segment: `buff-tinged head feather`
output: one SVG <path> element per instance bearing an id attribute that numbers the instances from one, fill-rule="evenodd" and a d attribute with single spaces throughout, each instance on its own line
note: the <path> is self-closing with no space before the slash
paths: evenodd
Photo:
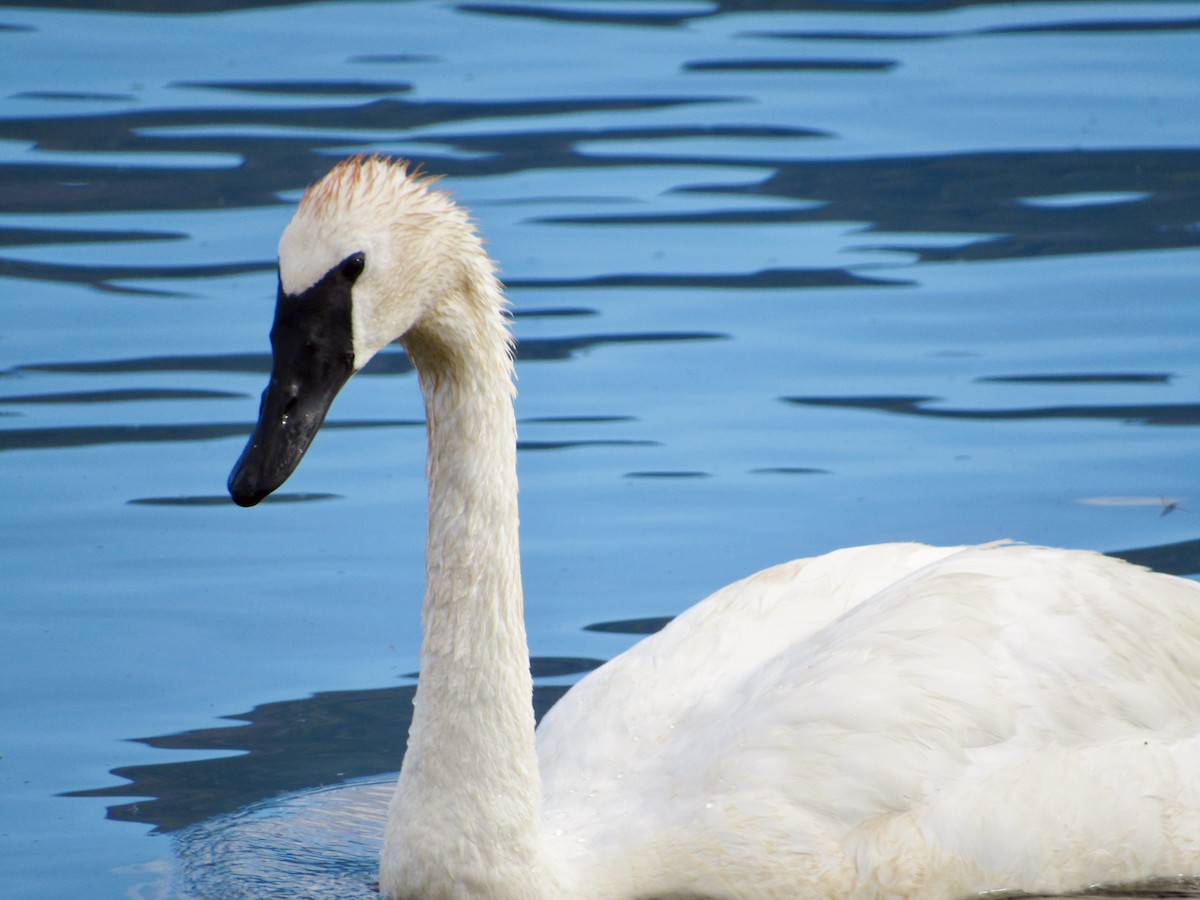
<path id="1" fill-rule="evenodd" d="M 500 323 L 505 302 L 493 268 L 466 210 L 455 203 L 449 195 L 432 187 L 436 179 L 422 174 L 403 161 L 374 156 L 356 156 L 341 162 L 307 190 L 279 242 L 280 283 L 285 298 L 298 296 L 355 257 L 363 262 L 353 287 L 352 320 L 356 369 L 393 340 L 404 337 L 422 322 L 452 320 L 473 309 Z"/>
<path id="2" fill-rule="evenodd" d="M 414 221 L 430 214 L 453 217 L 458 211 L 449 197 L 431 188 L 437 178 L 425 176 L 405 161 L 376 156 L 355 156 L 341 162 L 306 190 L 294 215 L 279 241 L 280 274 L 284 291 L 289 294 L 299 293 L 320 279 L 330 268 L 352 253 L 364 252 L 386 232 L 408 219 Z"/>

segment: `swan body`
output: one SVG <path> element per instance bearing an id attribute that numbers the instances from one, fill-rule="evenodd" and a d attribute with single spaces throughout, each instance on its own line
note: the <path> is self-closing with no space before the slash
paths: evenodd
<path id="1" fill-rule="evenodd" d="M 501 289 L 466 213 L 400 162 L 359 157 L 342 163 L 307 192 L 280 242 L 280 286 L 272 338 L 274 362 L 256 430 L 229 479 L 235 501 L 252 506 L 282 483 L 298 462 L 340 386 L 378 350 L 399 338 L 417 368 L 429 423 L 429 527 L 420 680 L 406 755 L 389 812 L 380 870 L 381 893 L 388 898 L 535 898 L 744 897 L 954 898 L 988 890 L 1067 891 L 1092 884 L 1200 873 L 1200 585 L 1091 553 L 1008 544 L 942 548 L 902 543 L 854 548 L 767 569 L 717 592 L 574 686 L 534 730 L 520 575 L 511 352 Z"/>

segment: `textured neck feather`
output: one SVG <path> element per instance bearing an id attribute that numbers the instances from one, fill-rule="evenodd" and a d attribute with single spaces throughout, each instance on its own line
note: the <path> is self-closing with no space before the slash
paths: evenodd
<path id="1" fill-rule="evenodd" d="M 420 678 L 406 756 L 390 814 L 381 870 L 382 887 L 401 896 L 531 896 L 537 877 L 541 794 L 534 743 L 531 676 L 524 624 L 519 559 L 512 368 L 499 288 L 489 270 L 479 269 L 460 297 L 440 305 L 439 319 L 417 326 L 403 341 L 419 373 L 425 399 L 429 436 L 429 522 Z"/>

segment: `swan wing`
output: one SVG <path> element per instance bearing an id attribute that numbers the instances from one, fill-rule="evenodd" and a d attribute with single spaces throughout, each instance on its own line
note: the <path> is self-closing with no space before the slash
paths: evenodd
<path id="1" fill-rule="evenodd" d="M 569 779 L 598 763 L 602 769 L 612 753 L 628 748 L 625 734 L 653 745 L 666 739 L 682 717 L 699 718 L 705 710 L 720 718 L 732 694 L 746 683 L 761 682 L 766 663 L 795 648 L 871 596 L 960 549 L 897 543 L 839 550 L 817 558 L 801 559 L 770 567 L 731 584 L 684 611 L 659 632 L 648 637 L 581 680 L 546 714 L 538 729 L 538 747 L 544 785 L 552 774 Z M 604 737 L 596 746 L 584 740 L 583 735 Z"/>
<path id="2" fill-rule="evenodd" d="M 1114 875 L 1152 874 L 1187 841 L 1170 836 L 1160 797 L 1176 797 L 1173 816 L 1184 816 L 1196 797 L 1200 766 L 1200 585 L 1091 553 L 1012 545 L 952 549 L 895 544 L 852 549 L 765 570 L 710 597 L 578 684 L 545 719 L 538 737 L 548 825 L 590 846 L 599 860 L 608 846 L 622 858 L 649 860 L 683 856 L 662 869 L 695 873 L 691 890 L 728 890 L 742 879 L 771 885 L 763 860 L 774 859 L 784 883 L 843 892 L 912 882 L 914 896 L 928 896 L 935 877 L 962 887 L 1053 887 L 1072 870 L 1095 871 L 1095 861 L 1080 862 L 1080 846 L 1113 833 L 1113 816 L 1131 816 L 1149 829 Z"/>

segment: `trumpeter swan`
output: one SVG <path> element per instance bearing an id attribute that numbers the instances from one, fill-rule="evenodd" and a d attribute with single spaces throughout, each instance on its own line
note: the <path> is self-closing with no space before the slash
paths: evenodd
<path id="1" fill-rule="evenodd" d="M 1059 891 L 1200 870 L 1200 585 L 1090 553 L 1013 545 L 941 548 L 900 543 L 847 549 L 765 570 L 714 594 L 574 686 L 535 731 L 519 562 L 512 367 L 503 293 L 466 212 L 399 161 L 357 157 L 340 164 L 307 191 L 280 242 L 273 368 L 255 431 L 229 479 L 230 494 L 243 507 L 255 504 L 280 485 L 297 465 L 340 387 L 379 350 L 399 338 L 418 371 L 428 421 L 428 536 L 420 677 L 408 747 L 389 813 L 379 873 L 385 898 L 877 897 L 950 898 L 988 890 Z"/>

